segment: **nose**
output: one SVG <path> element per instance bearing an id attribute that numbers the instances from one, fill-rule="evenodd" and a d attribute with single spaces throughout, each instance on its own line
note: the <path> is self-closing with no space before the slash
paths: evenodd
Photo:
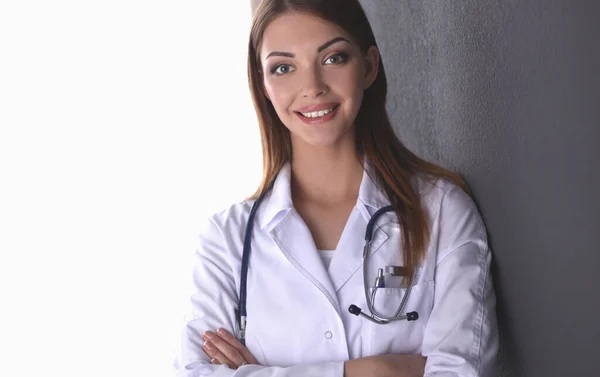
<path id="1" fill-rule="evenodd" d="M 306 72 L 303 78 L 302 87 L 302 96 L 306 98 L 314 98 L 322 95 L 326 93 L 329 89 L 327 85 L 322 76 L 322 73 L 318 70 L 311 70 Z"/>

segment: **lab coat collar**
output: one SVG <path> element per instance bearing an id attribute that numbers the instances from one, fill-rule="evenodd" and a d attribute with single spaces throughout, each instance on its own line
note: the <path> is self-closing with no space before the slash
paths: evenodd
<path id="1" fill-rule="evenodd" d="M 261 206 L 261 210 L 257 214 L 260 228 L 263 229 L 268 226 L 272 229 L 293 207 L 291 191 L 291 166 L 289 162 L 286 162 L 279 172 L 271 190 L 267 193 Z M 384 193 L 380 190 L 369 174 L 369 172 L 375 171 L 366 159 L 363 166 L 365 167 L 359 190 L 357 206 L 363 217 L 368 222 L 375 211 L 390 204 Z"/>
<path id="2" fill-rule="evenodd" d="M 289 162 L 286 162 L 278 174 L 271 190 L 266 195 L 257 214 L 259 226 L 262 230 L 269 225 L 270 229 L 276 225 L 275 219 L 281 220 L 287 212 L 293 208 L 293 204 L 291 192 L 291 166 Z"/>
<path id="3" fill-rule="evenodd" d="M 327 271 L 323 265 L 309 229 L 298 213 L 293 208 L 290 186 L 291 171 L 290 164 L 285 164 L 275 181 L 272 191 L 263 203 L 265 211 L 257 214 L 261 223 L 271 235 L 273 240 L 289 261 L 317 288 L 323 293 L 337 312 L 341 315 L 341 309 L 337 297 L 337 293 L 361 267 L 363 263 L 363 247 L 365 243 L 365 233 L 367 225 L 373 214 L 378 209 L 389 204 L 389 202 L 371 179 L 367 172 L 370 167 L 366 164 L 359 190 L 359 197 L 351 213 L 337 246 L 335 255 Z M 378 251 L 388 238 L 388 234 L 381 226 L 395 221 L 393 216 L 387 213 L 376 224 L 371 245 L 371 256 Z"/>
<path id="4" fill-rule="evenodd" d="M 383 192 L 371 177 L 374 173 L 374 167 L 370 164 L 368 160 L 365 160 L 363 177 L 359 189 L 357 206 L 366 221 L 368 222 L 375 211 L 391 204 Z"/>

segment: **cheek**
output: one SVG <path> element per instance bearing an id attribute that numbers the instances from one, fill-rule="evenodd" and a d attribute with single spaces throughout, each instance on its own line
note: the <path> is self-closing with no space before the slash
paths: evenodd
<path id="1" fill-rule="evenodd" d="M 293 93 L 284 85 L 267 80 L 265 80 L 264 83 L 265 90 L 276 111 L 280 114 L 285 111 L 291 105 L 293 98 Z"/>
<path id="2" fill-rule="evenodd" d="M 363 78 L 359 67 L 348 67 L 351 69 L 343 70 L 331 77 L 331 83 L 332 87 L 335 87 L 335 91 L 339 93 L 348 99 L 353 99 L 362 98 L 363 86 Z"/>
<path id="3" fill-rule="evenodd" d="M 361 84 L 360 80 L 356 77 L 352 77 L 345 80 L 339 80 L 337 84 L 336 91 L 342 95 L 347 102 L 350 107 L 354 108 L 359 107 L 362 101 L 364 91 Z"/>

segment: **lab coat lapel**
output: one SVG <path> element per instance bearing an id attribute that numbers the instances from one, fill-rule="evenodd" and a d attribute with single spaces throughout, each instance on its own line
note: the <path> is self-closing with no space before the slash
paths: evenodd
<path id="1" fill-rule="evenodd" d="M 321 292 L 326 296 L 336 311 L 340 314 L 340 309 L 338 299 L 328 274 L 317 250 L 309 229 L 302 218 L 295 210 L 291 210 L 270 233 L 275 242 L 292 265 Z"/>
<path id="2" fill-rule="evenodd" d="M 363 265 L 363 252 L 365 244 L 365 235 L 368 219 L 361 213 L 363 209 L 359 208 L 360 204 L 357 204 L 350 216 L 348 222 L 336 249 L 334 257 L 331 262 L 329 269 L 329 274 L 334 288 L 337 293 L 343 286 Z M 389 237 L 379 226 L 391 221 L 387 215 L 383 215 L 378 220 L 375 227 L 371 245 L 371 255 L 377 252 L 384 244 Z"/>
<path id="3" fill-rule="evenodd" d="M 343 286 L 362 266 L 364 261 L 363 255 L 366 227 L 374 212 L 383 207 L 389 205 L 389 201 L 371 178 L 368 172 L 372 169 L 368 161 L 365 161 L 365 169 L 359 190 L 358 200 L 350 216 L 337 246 L 336 251 L 329 268 L 329 275 L 337 293 Z M 388 237 L 381 227 L 395 220 L 395 214 L 387 213 L 378 218 L 374 227 L 371 245 L 371 255 L 377 252 L 385 243 Z"/>

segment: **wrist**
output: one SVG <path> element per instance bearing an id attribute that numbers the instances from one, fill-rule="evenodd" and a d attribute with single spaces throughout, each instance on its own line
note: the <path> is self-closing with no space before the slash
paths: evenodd
<path id="1" fill-rule="evenodd" d="M 376 376 L 383 376 L 378 369 L 378 365 L 376 361 L 376 357 L 367 357 L 363 358 L 346 361 L 344 364 L 344 377 L 353 377 Z"/>

